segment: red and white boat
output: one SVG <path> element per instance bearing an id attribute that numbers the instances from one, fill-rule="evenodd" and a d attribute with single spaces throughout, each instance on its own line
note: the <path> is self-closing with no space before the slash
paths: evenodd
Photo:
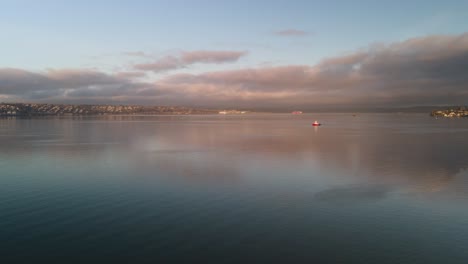
<path id="1" fill-rule="evenodd" d="M 322 124 L 318 123 L 318 121 L 314 121 L 312 124 L 312 126 L 319 126 Z"/>

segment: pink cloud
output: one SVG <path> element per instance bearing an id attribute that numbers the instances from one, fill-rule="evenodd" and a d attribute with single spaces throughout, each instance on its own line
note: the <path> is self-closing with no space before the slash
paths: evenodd
<path id="1" fill-rule="evenodd" d="M 128 72 L 118 72 L 114 74 L 115 76 L 120 78 L 129 79 L 145 77 L 146 75 L 146 73 L 144 72 L 134 71 L 130 71 Z"/>
<path id="2" fill-rule="evenodd" d="M 310 34 L 307 32 L 302 30 L 294 29 L 286 29 L 284 30 L 276 31 L 275 34 L 281 36 L 304 36 Z"/>
<path id="3" fill-rule="evenodd" d="M 78 100 L 82 102 L 107 102 L 114 99 L 120 102 L 208 106 L 216 106 L 281 108 L 296 107 L 379 107 L 392 106 L 466 104 L 468 97 L 468 76 L 465 71 L 468 67 L 468 33 L 459 35 L 431 36 L 411 39 L 386 45 L 373 46 L 342 56 L 325 59 L 315 65 L 289 65 L 274 67 L 247 68 L 234 70 L 207 72 L 199 74 L 175 74 L 163 77 L 152 83 L 135 80 L 133 74 L 107 74 L 102 72 L 89 70 L 52 70 L 44 72 L 32 72 L 16 69 L 0 69 L 0 96 L 16 96 L 20 98 L 40 100 Z M 193 52 L 175 57 L 165 57 L 153 65 L 139 66 L 143 69 L 158 71 L 183 67 L 191 63 L 206 62 L 220 63 L 234 59 L 241 54 Z"/>
<path id="4" fill-rule="evenodd" d="M 138 70 L 152 71 L 157 73 L 177 69 L 188 67 L 190 65 L 198 63 L 208 63 L 219 64 L 224 63 L 235 62 L 248 53 L 245 51 L 215 51 L 201 50 L 197 51 L 183 52 L 177 56 L 167 56 L 153 62 L 138 64 L 133 67 Z"/>
<path id="5" fill-rule="evenodd" d="M 220 63 L 235 62 L 241 57 L 248 53 L 245 51 L 215 51 L 202 50 L 198 51 L 184 52 L 181 55 L 181 60 L 187 64 L 200 63 Z"/>
<path id="6" fill-rule="evenodd" d="M 139 70 L 148 71 L 159 72 L 163 72 L 167 71 L 184 67 L 184 66 L 178 58 L 171 56 L 167 56 L 163 58 L 154 62 L 140 64 L 134 65 L 135 69 Z"/>

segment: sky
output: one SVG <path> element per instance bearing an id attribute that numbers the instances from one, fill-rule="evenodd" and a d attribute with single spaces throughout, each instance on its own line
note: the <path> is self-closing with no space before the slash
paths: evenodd
<path id="1" fill-rule="evenodd" d="M 210 0 L 186 1 L 134 0 L 130 1 L 0 0 L 0 101 L 11 102 L 177 105 L 206 107 L 259 108 L 284 109 L 322 107 L 357 107 L 362 108 L 468 104 L 468 1 L 355 1 L 317 1 L 307 0 L 285 1 L 220 1 Z"/>

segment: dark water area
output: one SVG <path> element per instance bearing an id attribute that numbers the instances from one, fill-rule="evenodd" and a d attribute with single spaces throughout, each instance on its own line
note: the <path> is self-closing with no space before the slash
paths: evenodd
<path id="1" fill-rule="evenodd" d="M 0 250 L 2 263 L 26 262 L 99 263 L 439 263 L 468 263 L 468 119 L 435 119 L 423 114 L 309 114 L 297 115 L 275 114 L 231 116 L 142 116 L 60 117 L 27 119 L 11 118 L 0 119 Z M 322 127 L 311 127 L 314 120 L 322 121 Z"/>

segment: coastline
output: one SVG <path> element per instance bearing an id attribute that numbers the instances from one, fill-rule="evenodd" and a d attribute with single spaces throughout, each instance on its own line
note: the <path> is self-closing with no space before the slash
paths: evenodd
<path id="1" fill-rule="evenodd" d="M 24 103 L 0 103 L 0 116 L 50 116 L 83 115 L 154 115 L 179 115 L 202 114 L 218 114 L 219 110 L 213 109 L 195 108 L 175 106 L 152 106 L 130 105 L 80 105 L 58 104 L 46 104 Z"/>
<path id="2" fill-rule="evenodd" d="M 454 107 L 456 108 L 452 108 L 444 110 L 433 110 L 430 115 L 434 117 L 446 117 L 450 118 L 457 117 L 468 117 L 468 108 L 466 107 Z"/>

